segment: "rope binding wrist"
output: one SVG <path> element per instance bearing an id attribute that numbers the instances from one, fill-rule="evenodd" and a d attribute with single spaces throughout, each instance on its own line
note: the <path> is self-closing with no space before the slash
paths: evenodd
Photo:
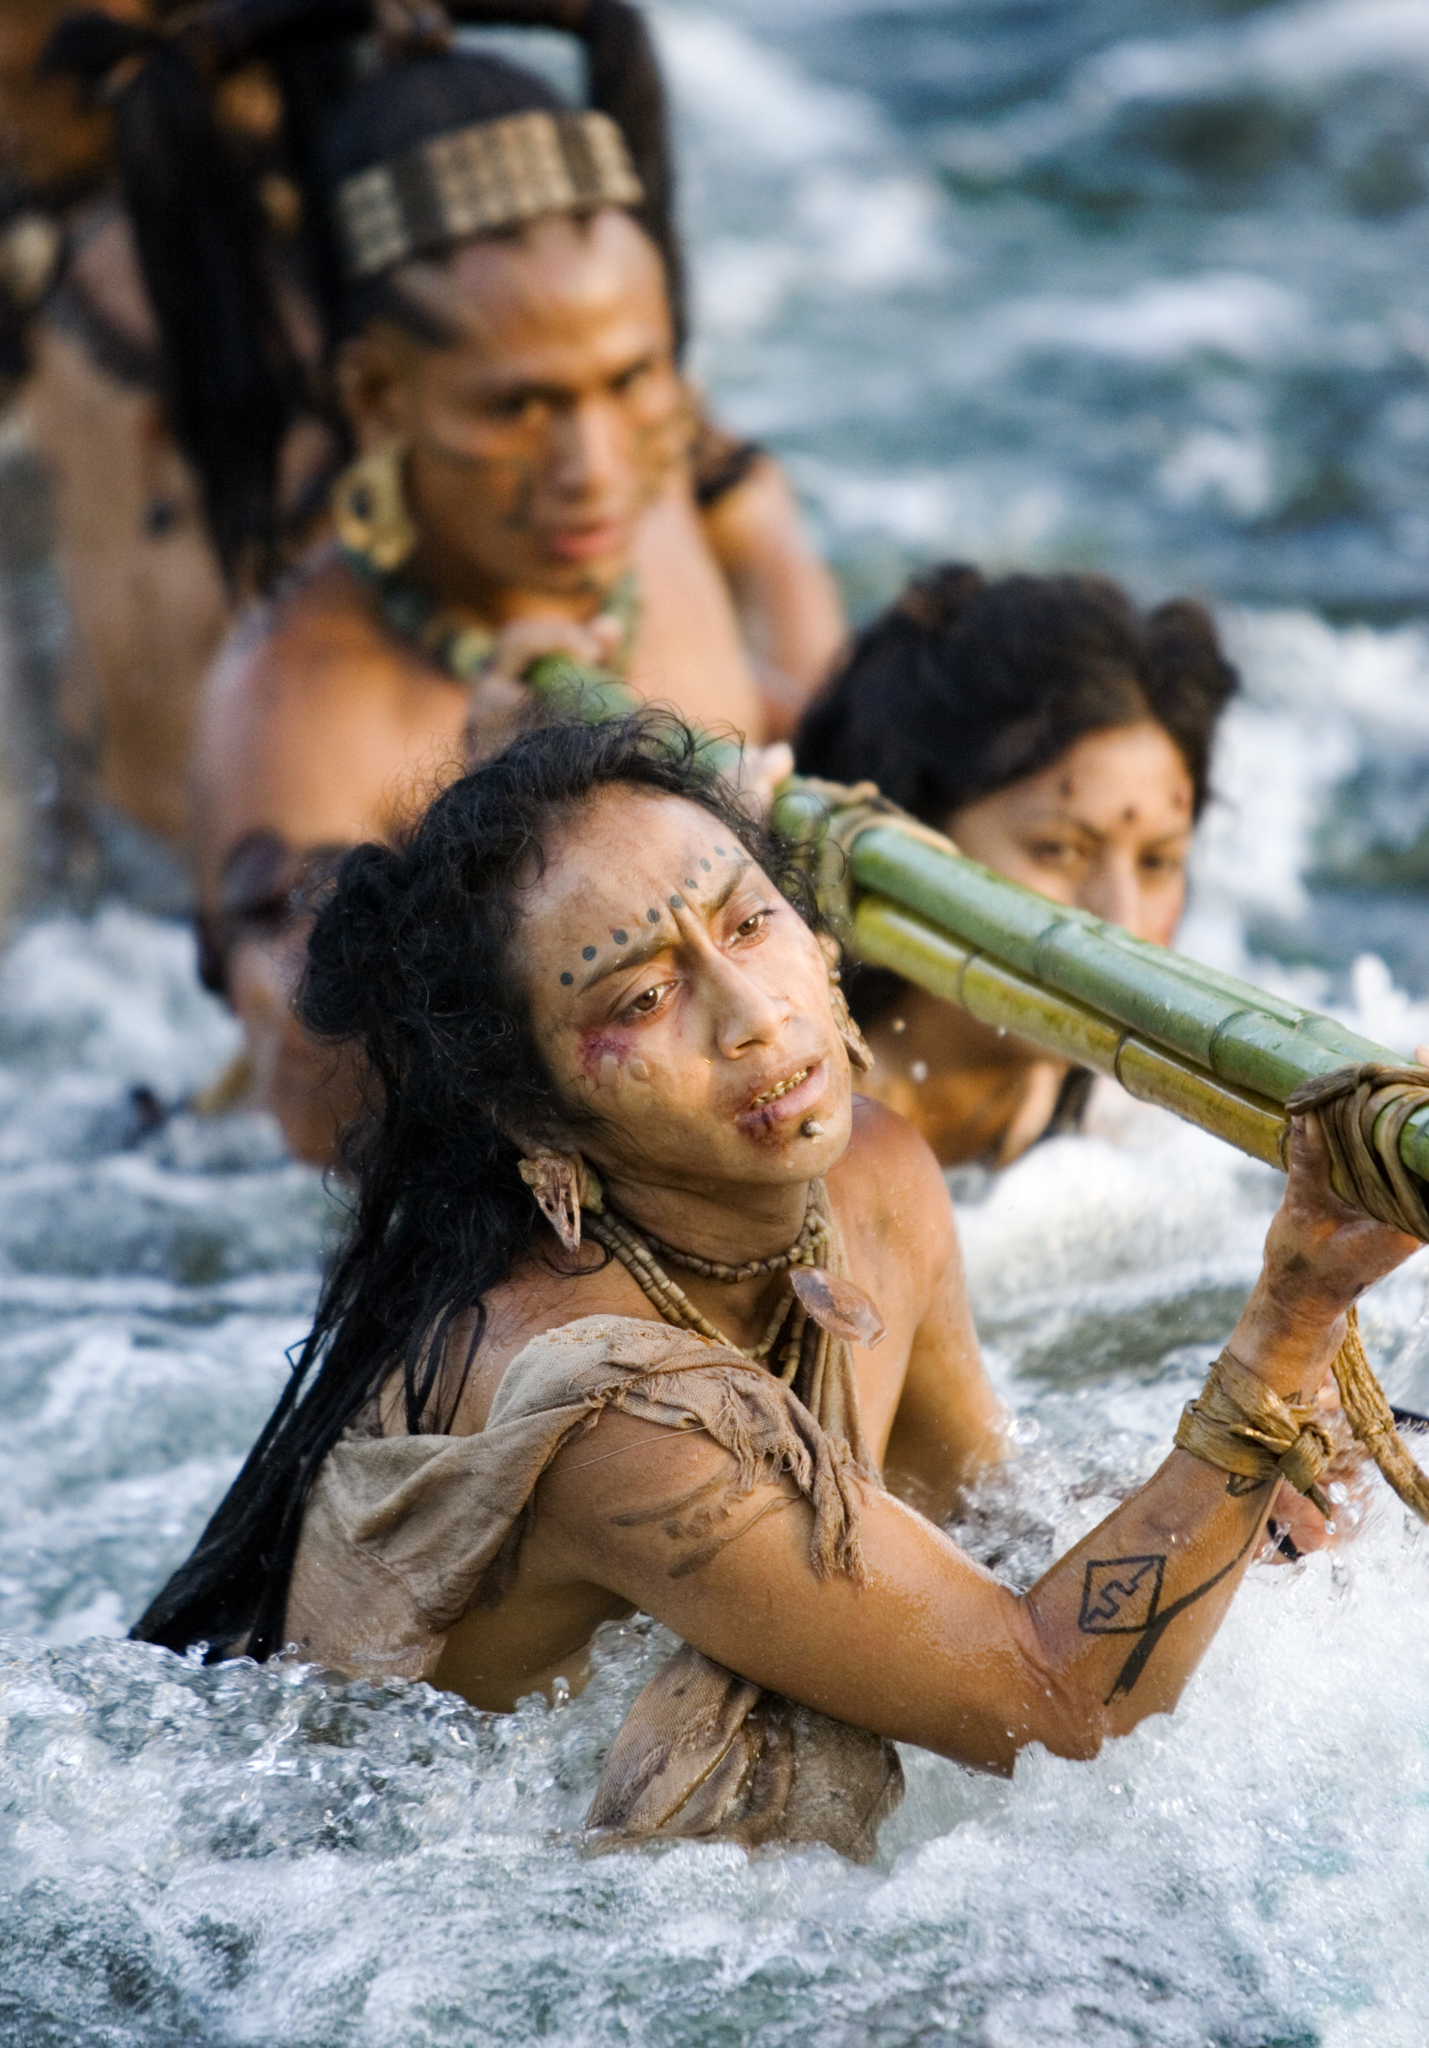
<path id="1" fill-rule="evenodd" d="M 1338 1452 L 1330 1431 L 1312 1404 L 1288 1404 L 1227 1350 L 1214 1363 L 1200 1396 L 1185 1407 L 1175 1435 L 1176 1446 L 1227 1473 L 1261 1481 L 1284 1478 L 1308 1497 L 1328 1520 L 1332 1507 L 1319 1483 Z M 1429 1482 L 1402 1442 L 1388 1403 L 1362 1346 L 1355 1307 L 1348 1311 L 1346 1336 L 1333 1365 L 1345 1416 L 1356 1439 L 1365 1448 L 1394 1492 L 1420 1519 L 1429 1523 Z"/>
<path id="2" fill-rule="evenodd" d="M 1283 1477 L 1308 1497 L 1328 1520 L 1332 1506 L 1318 1483 L 1337 1453 L 1333 1438 L 1312 1404 L 1288 1404 L 1227 1348 L 1213 1364 L 1200 1396 L 1184 1408 L 1174 1439 L 1177 1447 L 1228 1473 L 1262 1483 Z"/>
<path id="3" fill-rule="evenodd" d="M 1284 1103 L 1289 1116 L 1316 1114 L 1329 1152 L 1331 1186 L 1342 1196 L 1385 1225 L 1429 1243 L 1429 1208 L 1423 1188 L 1398 1155 L 1400 1134 L 1410 1117 L 1429 1103 L 1429 1073 L 1424 1068 L 1366 1063 L 1344 1067 L 1304 1083 Z M 1174 1439 L 1178 1447 L 1229 1473 L 1256 1479 L 1287 1478 L 1328 1517 L 1331 1506 L 1318 1483 L 1336 1454 L 1330 1434 L 1311 1406 L 1289 1406 L 1227 1350 L 1214 1364 L 1200 1397 L 1185 1408 Z M 1364 1350 L 1355 1307 L 1350 1306 L 1345 1339 L 1332 1365 L 1347 1422 L 1392 1489 L 1420 1519 L 1429 1523 L 1429 1481 L 1403 1444 L 1388 1402 Z"/>

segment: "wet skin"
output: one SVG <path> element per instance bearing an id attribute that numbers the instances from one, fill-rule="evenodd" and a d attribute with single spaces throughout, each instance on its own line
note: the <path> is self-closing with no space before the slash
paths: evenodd
<path id="1" fill-rule="evenodd" d="M 1252 1490 L 1181 1453 L 1021 1599 L 1000 1587 L 936 1529 L 963 1480 L 1000 1447 L 998 1411 L 976 1357 L 949 1200 L 932 1156 L 900 1118 L 851 1096 L 828 1009 L 819 946 L 766 880 L 696 806 L 614 790 L 583 806 L 548 843 L 546 867 L 523 890 L 520 944 L 536 1037 L 566 1103 L 570 1130 L 623 1210 L 671 1241 L 730 1264 L 782 1248 L 799 1227 L 810 1175 L 824 1174 L 853 1278 L 879 1301 L 889 1332 L 877 1351 L 855 1353 L 866 1426 L 895 1492 L 865 1495 L 860 1529 L 868 1582 L 816 1578 L 807 1562 L 810 1512 L 786 1480 L 755 1489 L 775 1506 L 701 1568 L 676 1574 L 683 1537 L 666 1511 L 707 1481 L 730 1477 L 733 1462 L 706 1439 L 611 1412 L 559 1454 L 540 1486 L 513 1589 L 497 1610 L 471 1612 L 443 1640 L 434 1680 L 494 1709 L 560 1674 L 578 1681 L 590 1633 L 602 1618 L 641 1608 L 731 1669 L 850 1722 L 989 1768 L 1005 1769 L 1028 1740 L 1077 1756 L 1174 1701 L 1219 1621 L 1262 1531 L 1274 1487 Z M 1232 1338 L 1237 1356 L 1288 1399 L 1318 1386 L 1341 1339 L 1346 1303 L 1415 1246 L 1348 1210 L 1329 1193 L 1317 1126 L 1296 1127 L 1286 1199 L 1270 1230 L 1264 1271 Z M 530 1337 L 590 1313 L 656 1317 L 628 1275 L 581 1252 L 561 1270 L 522 1266 L 487 1299 L 492 1319 L 451 1425 L 457 1434 L 481 1430 L 506 1367 Z M 681 1274 L 690 1296 L 739 1343 L 751 1342 L 774 1300 L 769 1279 L 728 1287 Z M 384 1426 L 402 1430 L 397 1388 L 384 1400 Z M 825 1128 L 807 1140 L 799 1126 L 812 1113 Z"/>
<path id="2" fill-rule="evenodd" d="M 1184 906 L 1186 863 L 1192 828 L 1192 783 L 1184 761 L 1164 728 L 1150 720 L 1085 736 L 1052 766 L 955 812 L 944 826 L 963 852 L 1059 903 L 1082 908 L 1155 944 L 1170 945 Z M 868 1089 L 914 1122 L 946 1165 L 990 1155 L 997 1165 L 1006 1165 L 1042 1133 L 1067 1067 L 911 986 L 868 1034 L 878 1061 Z"/>
<path id="3" fill-rule="evenodd" d="M 341 361 L 342 392 L 363 448 L 405 440 L 407 496 L 424 538 L 407 571 L 464 616 L 499 631 L 502 669 L 514 675 L 541 647 L 560 646 L 597 661 L 610 649 L 600 625 L 609 589 L 630 566 L 638 570 L 644 603 L 629 673 L 636 689 L 707 727 L 732 727 L 758 740 L 763 714 L 728 592 L 700 525 L 687 471 L 689 396 L 674 370 L 664 282 L 655 248 L 623 213 L 608 209 L 584 224 L 558 217 L 461 247 L 446 264 L 412 263 L 399 274 L 402 288 L 451 341 L 432 347 L 385 325 L 350 343 Z M 247 622 L 224 652 L 205 691 L 196 754 L 196 854 L 201 897 L 214 905 L 224 856 L 249 831 L 275 830 L 297 848 L 391 837 L 461 765 L 469 719 L 488 751 L 509 731 L 510 691 L 502 674 L 473 695 L 382 626 L 370 594 L 339 562 L 319 554 L 274 608 Z M 286 1012 L 295 963 L 284 949 L 258 948 L 263 958 L 234 962 L 233 994 L 260 1068 L 276 1077 L 285 1128 L 300 1157 L 328 1160 L 340 1107 L 313 1095 L 310 1058 Z"/>
<path id="4" fill-rule="evenodd" d="M 157 394 L 121 382 L 95 363 L 79 339 L 42 317 L 34 324 L 24 406 L 34 448 L 44 464 L 53 493 L 56 543 L 72 625 L 61 702 L 61 723 L 95 764 L 98 792 L 127 816 L 182 849 L 188 836 L 191 754 L 201 680 L 231 619 L 230 600 L 206 533 L 197 480 L 172 439 Z M 78 230 L 71 271 L 77 286 L 113 327 L 144 351 L 158 342 L 126 222 L 120 213 L 94 208 Z"/>

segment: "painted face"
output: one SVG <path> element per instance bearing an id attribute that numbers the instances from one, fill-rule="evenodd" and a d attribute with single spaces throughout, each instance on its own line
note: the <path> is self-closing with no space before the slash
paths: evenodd
<path id="1" fill-rule="evenodd" d="M 1179 751 L 1163 728 L 1150 720 L 1085 736 L 1051 767 L 952 813 L 947 830 L 966 854 L 1055 901 L 1082 908 L 1153 943 L 1170 944 L 1184 907 L 1186 862 L 1192 826 L 1192 783 Z"/>
<path id="2" fill-rule="evenodd" d="M 571 1109 L 601 1121 L 579 1125 L 581 1151 L 608 1179 L 696 1191 L 802 1182 L 824 1172 L 845 1150 L 851 1129 L 850 1069 L 830 1009 L 827 964 L 814 935 L 725 827 L 693 803 L 622 788 L 605 791 L 584 807 L 548 844 L 546 872 L 519 898 L 525 922 L 521 943 L 537 1044 Z M 811 1117 L 823 1130 L 811 1139 L 800 1132 Z"/>
<path id="3" fill-rule="evenodd" d="M 586 222 L 556 216 L 536 221 L 518 235 L 482 238 L 460 248 L 446 264 L 412 263 L 400 272 L 400 289 L 456 338 L 448 347 L 431 347 L 403 338 L 380 347 L 387 373 L 346 386 L 360 437 L 368 446 L 395 433 L 408 443 L 408 499 L 437 580 L 464 588 L 574 596 L 605 592 L 628 567 L 634 527 L 688 446 L 688 400 L 673 363 L 670 317 L 662 268 L 654 245 L 623 211 L 607 208 Z"/>

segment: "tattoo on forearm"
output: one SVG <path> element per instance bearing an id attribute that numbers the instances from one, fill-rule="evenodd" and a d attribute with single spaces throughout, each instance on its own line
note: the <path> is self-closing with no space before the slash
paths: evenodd
<path id="1" fill-rule="evenodd" d="M 1210 1579 L 1163 1607 L 1161 1602 L 1166 1562 L 1165 1554 L 1152 1554 L 1088 1561 L 1078 1624 L 1080 1632 L 1091 1635 L 1134 1635 L 1139 1639 L 1121 1669 L 1104 1703 L 1109 1705 L 1131 1693 L 1167 1627 L 1180 1614 L 1214 1590 L 1238 1565 L 1260 1532 L 1258 1523 L 1234 1557 Z"/>

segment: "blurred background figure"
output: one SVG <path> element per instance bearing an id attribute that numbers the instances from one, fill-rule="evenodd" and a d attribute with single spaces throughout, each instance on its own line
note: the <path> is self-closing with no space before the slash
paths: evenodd
<path id="1" fill-rule="evenodd" d="M 955 840 L 963 852 L 1051 899 L 1089 911 L 1155 944 L 1171 944 L 1185 903 L 1187 856 L 1194 824 L 1209 796 L 1209 765 L 1217 720 L 1238 685 L 1205 609 L 1182 599 L 1142 614 L 1118 586 L 1100 577 L 1016 575 L 989 581 L 971 567 L 952 563 L 915 578 L 892 607 L 861 632 L 837 675 L 806 713 L 795 744 L 800 770 L 836 781 L 874 780 L 884 795 Z M 851 975 L 848 998 L 876 1056 L 864 1089 L 911 1119 L 947 1166 L 977 1161 L 1004 1167 L 1043 1135 L 1077 1128 L 1093 1076 L 1053 1060 L 883 970 L 862 967 Z"/>
<path id="2" fill-rule="evenodd" d="M 195 733 L 193 847 L 202 913 L 205 979 L 232 999 L 249 1034 L 251 1080 L 304 1158 L 330 1156 L 334 1120 L 320 1063 L 297 1034 L 288 1003 L 302 933 L 293 908 L 307 878 L 355 840 L 389 836 L 474 747 L 494 746 L 528 706 L 520 678 L 534 655 L 554 648 L 619 668 L 639 692 L 753 739 L 789 728 L 843 640 L 842 612 L 832 579 L 803 535 L 792 493 L 768 455 L 706 420 L 679 367 L 687 325 L 661 79 L 641 15 L 620 0 L 571 7 L 467 6 L 464 15 L 574 30 L 585 59 L 588 110 L 502 56 L 459 50 L 442 10 L 298 0 L 225 0 L 162 33 L 92 15 L 68 18 L 44 58 L 114 100 L 119 181 L 162 345 L 170 416 L 231 592 L 273 594 L 244 620 L 206 687 Z M 274 102 L 271 163 L 234 141 L 241 82 Z"/>
<path id="3" fill-rule="evenodd" d="M 19 597 L 43 570 L 48 522 L 70 625 L 61 660 L 35 658 L 34 632 L 17 622 L 29 656 L 26 752 L 41 759 L 55 840 L 47 864 L 86 901 L 114 892 L 171 913 L 189 903 L 189 777 L 199 684 L 239 604 L 296 558 L 321 525 L 328 484 L 352 443 L 330 379 L 331 235 L 308 217 L 320 133 L 386 47 L 437 47 L 446 37 L 440 9 L 309 0 L 275 8 L 231 0 L 199 13 L 141 0 L 12 0 L 0 22 L 0 346 L 13 415 L 3 547 Z M 746 674 L 772 729 L 789 730 L 843 637 L 842 611 L 833 582 L 802 534 L 792 493 L 770 456 L 700 418 L 684 476 L 642 542 L 649 575 L 703 614 L 703 645 Z M 624 62 L 640 70 L 640 40 L 617 5 L 466 8 L 477 18 L 557 23 L 600 49 L 606 90 Z M 648 669 L 663 682 L 678 652 L 649 620 Z M 624 84 L 628 108 L 650 96 L 646 74 Z"/>
<path id="4" fill-rule="evenodd" d="M 31 672 L 26 706 L 31 769 L 45 776 L 50 845 L 39 850 L 42 867 L 88 899 L 116 891 L 159 911 L 181 912 L 192 899 L 187 879 L 188 767 L 198 686 L 229 619 L 228 597 L 206 533 L 196 478 L 174 442 L 161 342 L 116 181 L 113 110 L 85 84 L 42 62 L 56 30 L 75 9 L 59 0 L 9 0 L 0 18 L 0 165 L 5 179 L 0 264 L 5 307 L 5 366 L 15 417 L 7 497 L 23 517 L 7 519 L 4 539 L 12 580 L 23 577 L 36 526 L 50 525 L 69 629 L 58 667 Z M 118 34 L 149 19 L 141 0 L 110 0 L 96 15 Z"/>

